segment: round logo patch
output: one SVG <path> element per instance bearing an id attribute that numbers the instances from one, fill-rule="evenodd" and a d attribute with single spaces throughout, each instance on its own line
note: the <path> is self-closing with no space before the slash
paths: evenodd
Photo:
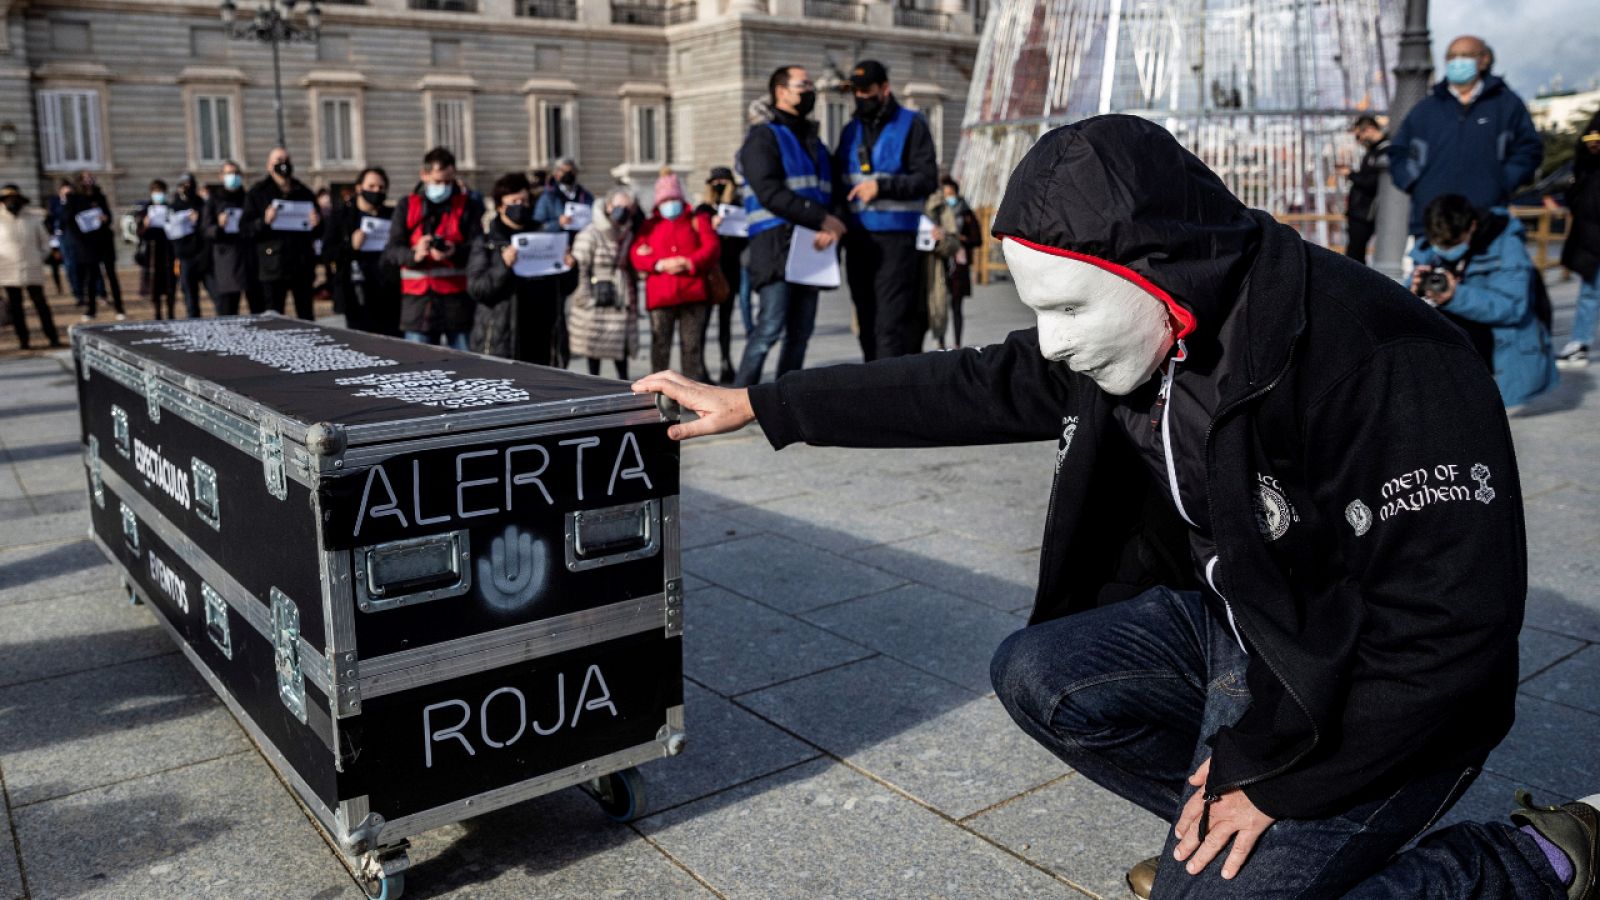
<path id="1" fill-rule="evenodd" d="M 1355 531 L 1356 536 L 1362 536 L 1368 532 L 1372 524 L 1373 518 L 1371 510 L 1358 498 L 1353 501 L 1346 507 L 1345 514 L 1346 519 Z"/>
<path id="2" fill-rule="evenodd" d="M 1291 520 L 1291 508 L 1286 498 L 1277 490 L 1263 483 L 1258 483 L 1256 492 L 1255 511 L 1259 530 L 1268 540 L 1275 541 L 1287 533 Z"/>

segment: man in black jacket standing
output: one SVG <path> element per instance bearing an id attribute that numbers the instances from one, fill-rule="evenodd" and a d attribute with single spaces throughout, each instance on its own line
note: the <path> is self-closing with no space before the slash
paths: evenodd
<path id="1" fill-rule="evenodd" d="M 924 117 L 899 105 L 892 93 L 887 70 L 881 63 L 865 59 L 852 69 L 849 84 L 855 94 L 856 112 L 840 137 L 835 159 L 836 191 L 849 208 L 845 255 L 848 280 L 860 330 L 860 340 L 865 361 L 919 352 L 927 325 L 926 296 L 922 286 L 922 258 L 914 243 L 927 198 L 939 188 L 934 138 Z"/>
<path id="2" fill-rule="evenodd" d="M 285 310 L 286 296 L 293 293 L 296 317 L 307 320 L 314 319 L 313 282 L 315 263 L 314 240 L 321 223 L 315 195 L 308 187 L 293 177 L 294 168 L 288 149 L 277 146 L 268 156 L 268 175 L 249 189 L 245 202 L 240 227 L 241 233 L 255 245 L 256 273 L 268 309 L 281 313 Z M 309 205 L 309 213 L 303 216 L 285 214 L 286 209 L 304 209 L 300 207 L 284 207 L 288 203 Z"/>
<path id="3" fill-rule="evenodd" d="M 693 384 L 670 371 L 641 380 L 635 391 L 660 391 L 702 417 L 668 431 L 677 439 L 759 423 L 772 444 L 907 447 L 1056 439 L 1055 472 L 1031 624 L 1002 643 L 991 666 L 996 693 L 1020 727 L 1086 777 L 1174 824 L 1162 855 L 1129 873 L 1135 890 L 1158 897 L 1599 897 L 1600 799 L 1539 808 L 1525 796 L 1512 824 L 1462 823 L 1398 852 L 1455 802 L 1511 726 L 1517 681 L 1517 640 L 1526 592 L 1526 543 L 1512 440 L 1494 382 L 1460 332 L 1385 277 L 1308 243 L 1264 213 L 1245 209 L 1214 174 L 1156 124 L 1128 116 L 1100 116 L 1046 133 L 1015 171 L 994 225 L 1021 297 L 1039 322 L 1000 345 L 802 372 L 743 392 Z"/>
<path id="4" fill-rule="evenodd" d="M 1353 259 L 1365 263 L 1368 245 L 1375 231 L 1375 220 L 1380 179 L 1387 173 L 1388 166 L 1389 138 L 1372 115 L 1361 115 L 1350 128 L 1353 136 L 1364 148 L 1364 154 L 1358 168 L 1352 172 L 1346 165 L 1339 168 L 1350 182 L 1346 211 L 1347 225 L 1346 255 Z"/>
<path id="5" fill-rule="evenodd" d="M 816 316 L 818 288 L 786 281 L 786 264 L 796 224 L 817 231 L 816 249 L 833 247 L 846 230 L 844 223 L 830 212 L 834 195 L 828 150 L 809 117 L 816 100 L 816 91 L 805 68 L 785 65 L 768 78 L 773 120 L 751 127 L 737 158 L 748 183 L 745 206 L 749 228 L 749 275 L 751 287 L 760 297 L 758 320 L 748 339 L 734 384 L 744 386 L 759 383 L 767 353 L 782 338 L 777 375 L 801 368 Z"/>

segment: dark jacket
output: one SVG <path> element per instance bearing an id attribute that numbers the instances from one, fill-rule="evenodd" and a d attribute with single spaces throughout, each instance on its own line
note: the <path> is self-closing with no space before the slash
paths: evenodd
<path id="1" fill-rule="evenodd" d="M 219 217 L 228 209 L 243 208 L 247 194 L 243 188 L 231 192 L 219 187 L 210 191 L 202 215 L 202 232 L 211 252 L 211 269 L 207 288 L 215 294 L 244 293 L 254 280 L 256 261 L 252 242 L 243 232 L 242 221 L 240 232 L 227 233 L 219 222 Z"/>
<path id="2" fill-rule="evenodd" d="M 402 294 L 400 326 L 403 331 L 416 331 L 433 334 L 443 331 L 471 331 L 475 305 L 467 291 L 450 295 L 416 295 Z M 408 223 L 410 204 L 424 204 L 420 226 L 428 232 L 444 213 L 454 195 L 442 204 L 431 204 L 426 198 L 419 183 L 416 190 L 396 204 L 391 224 L 389 242 L 383 252 L 383 262 L 398 271 L 414 266 L 413 244 Z M 483 205 L 478 196 L 469 192 L 460 223 L 462 239 L 454 248 L 451 257 L 455 269 L 466 270 L 473 247 L 482 231 Z M 465 190 L 458 183 L 456 190 Z"/>
<path id="3" fill-rule="evenodd" d="M 793 224 L 819 231 L 830 209 L 791 190 L 785 183 L 786 176 L 777 139 L 767 124 L 751 127 L 738 154 L 739 165 L 747 181 L 747 189 L 753 193 L 762 207 L 788 224 L 759 233 L 748 240 L 749 257 L 748 266 L 751 290 L 757 290 L 770 283 L 783 280 Z M 828 153 L 819 136 L 815 123 L 775 108 L 773 124 L 788 128 L 812 156 Z M 835 207 L 842 198 L 835 186 L 833 198 Z"/>
<path id="4" fill-rule="evenodd" d="M 115 234 L 118 224 L 101 189 L 97 186 L 87 193 L 80 187 L 72 193 L 67 203 L 64 230 L 82 251 L 78 258 L 78 262 L 92 264 L 115 264 L 116 258 Z M 99 228 L 87 233 L 83 232 L 76 221 L 76 216 L 92 207 L 100 208 L 104 216 L 104 222 Z"/>
<path id="5" fill-rule="evenodd" d="M 1360 166 L 1349 174 L 1350 189 L 1348 194 L 1346 214 L 1349 219 L 1371 222 L 1376 218 L 1376 200 L 1380 186 L 1380 179 L 1388 171 L 1390 139 L 1386 134 L 1375 144 L 1365 149 Z"/>
<path id="6" fill-rule="evenodd" d="M 1190 349 L 1203 354 L 1216 324 L 1236 306 L 1240 339 L 1225 371 L 1215 371 L 1218 399 L 1201 455 L 1207 516 L 1219 561 L 1213 604 L 1227 597 L 1249 651 L 1247 712 L 1212 738 L 1211 792 L 1241 787 L 1261 810 L 1277 818 L 1320 818 L 1381 795 L 1409 776 L 1480 762 L 1511 726 L 1517 674 L 1517 642 L 1526 590 L 1526 554 L 1519 482 L 1507 423 L 1494 382 L 1459 332 L 1393 282 L 1352 261 L 1308 244 L 1263 213 L 1243 210 L 1212 173 L 1156 126 L 1142 121 L 1099 139 L 1102 116 L 1046 134 L 1014 174 L 993 231 L 1121 263 L 1160 286 L 1200 321 Z M 1058 440 L 1033 623 L 1085 610 L 1161 585 L 1197 587 L 1186 537 L 1169 498 L 1114 418 L 1114 402 L 1088 378 L 1042 357 L 1034 328 L 999 345 L 797 372 L 750 390 L 753 410 L 774 447 L 796 442 L 874 448 Z M 1283 532 L 1267 535 L 1258 522 L 1263 478 L 1274 478 L 1292 515 Z M 1165 177 L 1129 180 L 1154 168 Z"/>
<path id="7" fill-rule="evenodd" d="M 552 182 L 536 197 L 535 204 L 534 219 L 540 229 L 547 232 L 569 231 L 569 242 L 580 229 L 563 228 L 559 219 L 564 215 L 567 202 L 579 203 L 592 208 L 594 204 L 594 196 L 580 184 L 574 184 L 574 196 L 569 199 L 561 190 L 559 185 Z"/>
<path id="8" fill-rule="evenodd" d="M 515 232 L 497 214 L 488 227 L 474 242 L 468 264 L 468 293 L 476 304 L 470 344 L 478 352 L 506 358 L 526 359 L 533 341 L 542 340 L 548 345 L 550 334 L 537 335 L 522 333 L 526 325 L 542 318 L 525 314 L 537 304 L 560 304 L 560 297 L 554 283 L 559 276 L 519 277 L 504 262 L 502 251 L 511 244 Z M 554 323 L 554 314 L 543 317 Z M 529 230 L 538 229 L 534 223 Z"/>
<path id="9" fill-rule="evenodd" d="M 372 213 L 366 213 L 353 200 L 335 206 L 326 218 L 322 232 L 322 260 L 332 266 L 331 274 L 333 289 L 350 327 L 362 330 L 375 330 L 365 307 L 385 306 L 397 309 L 400 304 L 398 283 L 394 267 L 384 264 L 383 257 L 386 246 L 367 242 L 359 252 L 352 244 L 352 235 L 360 230 L 362 220 L 369 216 L 392 221 L 395 207 L 387 204 Z M 357 296 L 354 287 L 359 282 L 362 286 L 361 296 Z M 390 312 L 388 319 L 396 317 Z"/>
<path id="10" fill-rule="evenodd" d="M 314 248 L 316 229 L 305 232 L 277 231 L 264 221 L 264 214 L 274 200 L 299 201 L 309 202 L 316 209 L 315 194 L 297 179 L 292 179 L 288 190 L 281 190 L 272 176 L 267 176 L 247 190 L 240 232 L 251 241 L 255 249 L 256 277 L 263 282 L 304 279 L 310 278 L 316 262 Z"/>
<path id="11" fill-rule="evenodd" d="M 1543 158 L 1543 145 L 1524 102 L 1498 76 L 1484 75 L 1482 90 L 1469 106 L 1463 106 L 1442 80 L 1410 111 L 1393 138 L 1390 148 L 1391 175 L 1397 187 L 1411 195 L 1410 234 L 1423 235 L 1423 212 L 1429 202 L 1442 194 L 1462 194 L 1480 209 L 1507 205 L 1515 189 L 1529 181 Z"/>
<path id="12" fill-rule="evenodd" d="M 1581 141 L 1581 134 L 1600 130 L 1600 111 L 1580 134 L 1580 140 L 1573 159 L 1573 183 L 1566 189 L 1565 200 L 1571 216 L 1571 222 L 1561 257 L 1561 264 L 1587 280 L 1595 279 L 1600 270 L 1600 153 L 1592 153 L 1585 149 Z"/>
<path id="13" fill-rule="evenodd" d="M 172 242 L 175 254 L 178 259 L 191 263 L 205 255 L 206 244 L 203 232 L 203 220 L 196 222 L 194 231 L 188 235 Z M 179 190 L 175 190 L 169 207 L 175 215 L 185 215 L 192 211 L 198 213 L 202 212 L 203 202 L 194 192 L 185 193 Z"/>

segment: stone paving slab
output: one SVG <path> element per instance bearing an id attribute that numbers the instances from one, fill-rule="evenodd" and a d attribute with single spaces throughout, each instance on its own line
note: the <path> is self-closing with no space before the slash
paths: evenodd
<path id="1" fill-rule="evenodd" d="M 686 605 L 692 604 L 694 615 L 685 617 L 685 671 L 688 676 L 727 696 L 734 696 L 870 656 L 875 651 L 720 588 L 706 588 L 686 596 Z"/>
<path id="2" fill-rule="evenodd" d="M 0 857 L 0 900 L 23 900 L 27 895 L 24 886 L 22 874 L 17 856 L 15 843 L 11 838 L 9 810 L 2 793 L 0 796 L 0 827 Z M 1 777 L 4 770 L 0 770 Z"/>
<path id="3" fill-rule="evenodd" d="M 966 826 L 1008 847 L 1089 894 L 1118 899 L 1131 896 L 1124 883 L 1127 870 L 1138 861 L 1160 854 L 1168 829 L 1167 823 L 1074 773 L 1029 794 L 966 821 Z"/>
<path id="4" fill-rule="evenodd" d="M 711 898 L 715 896 L 630 828 L 607 819 L 590 797 L 573 788 L 425 833 L 412 839 L 412 867 L 407 876 L 406 898 L 453 896 L 523 900 L 527 898 L 640 898 Z"/>
<path id="5" fill-rule="evenodd" d="M 1586 645 L 1582 640 L 1546 631 L 1537 627 L 1525 626 L 1519 637 L 1519 678 L 1524 682 L 1583 649 Z"/>
<path id="6" fill-rule="evenodd" d="M 802 494 L 757 505 L 728 510 L 727 516 L 755 530 L 780 533 L 789 538 L 830 552 L 843 554 L 880 544 L 892 543 L 927 534 L 933 530 L 929 525 L 895 517 L 878 507 L 861 505 L 847 495 Z"/>
<path id="7" fill-rule="evenodd" d="M 734 898 L 853 898 L 1062 897 L 1068 890 L 1059 881 L 865 777 L 835 763 L 820 760 L 641 822 L 641 831 L 726 896 Z"/>
<path id="8" fill-rule="evenodd" d="M 1002 610 L 1014 611 L 1031 607 L 1038 575 L 1039 555 L 1037 547 L 1022 551 L 1008 550 L 980 540 L 941 531 L 906 541 L 868 548 L 849 555 L 874 566 Z"/>
<path id="9" fill-rule="evenodd" d="M 19 548 L 0 548 L 0 606 L 72 595 L 86 591 L 120 584 L 120 577 L 108 563 L 99 548 L 89 540 L 80 540 L 69 543 L 35 545 Z"/>
<path id="10" fill-rule="evenodd" d="M 687 803 L 818 757 L 822 752 L 728 700 L 690 681 L 685 687 L 686 749 L 681 755 L 652 762 L 641 769 L 646 785 L 648 811 L 660 811 Z"/>
<path id="11" fill-rule="evenodd" d="M 0 520 L 0 547 L 23 547 L 40 544 L 53 544 L 87 538 L 91 521 L 85 510 L 72 511 Z"/>
<path id="12" fill-rule="evenodd" d="M 1022 624 L 1010 614 L 919 584 L 913 584 L 802 614 L 804 620 L 872 648 L 930 674 L 953 682 L 975 692 L 986 693 L 991 690 L 989 671 L 993 651 Z"/>
<path id="13" fill-rule="evenodd" d="M 1506 739 L 1493 751 L 1485 765 L 1486 770 L 1513 780 L 1520 786 L 1570 798 L 1586 796 L 1600 790 L 1600 754 L 1593 751 L 1600 746 L 1600 717 L 1524 693 L 1517 696 L 1516 721 Z"/>
<path id="14" fill-rule="evenodd" d="M 26 681 L 36 681 L 70 673 L 100 669 L 131 660 L 172 653 L 174 645 L 145 608 L 132 606 L 120 588 L 104 588 L 52 601 L 0 606 L 0 687 Z"/>
<path id="15" fill-rule="evenodd" d="M 175 653 L 0 689 L 0 757 L 12 805 L 19 807 L 247 749 L 251 746 L 231 716 L 181 655 Z"/>
<path id="16" fill-rule="evenodd" d="M 720 586 L 733 588 L 744 595 L 784 612 L 797 613 L 895 587 L 904 582 L 901 578 L 841 557 L 780 537 L 762 534 L 745 539 L 684 551 L 683 568 Z"/>
<path id="17" fill-rule="evenodd" d="M 1600 714 L 1600 645 L 1588 645 L 1524 684 L 1522 689 L 1524 693 L 1578 708 L 1591 713 Z M 1600 755 L 1600 746 L 1594 747 L 1595 755 Z"/>
<path id="18" fill-rule="evenodd" d="M 201 897 L 359 898 L 361 892 L 327 848 L 289 794 L 255 752 L 238 752 L 229 756 L 124 782 L 16 810 L 17 828 L 31 891 L 38 898 L 104 897 L 155 900 Z"/>

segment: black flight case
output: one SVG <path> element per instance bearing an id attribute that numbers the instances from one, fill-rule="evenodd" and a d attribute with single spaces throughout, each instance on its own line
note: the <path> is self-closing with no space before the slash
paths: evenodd
<path id="1" fill-rule="evenodd" d="M 265 315 L 82 327 L 72 331 L 94 539 L 245 728 L 373 896 L 396 897 L 403 888 L 408 836 L 566 787 L 585 786 L 615 818 L 629 819 L 643 807 L 637 765 L 683 749 L 682 611 L 677 452 L 653 397 L 633 395 L 618 382 Z"/>

